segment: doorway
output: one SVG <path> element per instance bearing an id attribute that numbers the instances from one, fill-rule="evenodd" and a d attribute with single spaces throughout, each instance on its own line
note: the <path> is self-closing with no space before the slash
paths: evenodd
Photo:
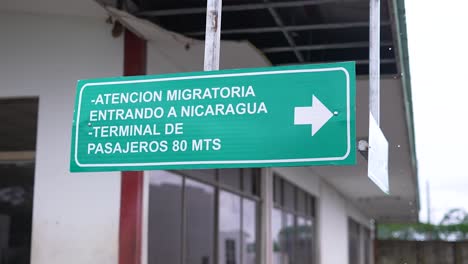
<path id="1" fill-rule="evenodd" d="M 0 99 L 0 264 L 29 264 L 31 248 L 32 218 L 36 143 L 38 106 L 38 98 L 16 98 L 14 99 Z"/>

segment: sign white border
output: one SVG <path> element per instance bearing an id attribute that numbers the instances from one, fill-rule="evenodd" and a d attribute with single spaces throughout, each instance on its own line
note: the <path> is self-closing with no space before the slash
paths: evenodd
<path id="1" fill-rule="evenodd" d="M 192 76 L 173 77 L 165 78 L 140 80 L 118 81 L 108 82 L 88 83 L 83 86 L 79 95 L 77 112 L 75 136 L 74 157 L 76 165 L 83 167 L 126 167 L 149 166 L 166 166 L 189 165 L 234 164 L 276 163 L 296 163 L 320 161 L 337 161 L 346 159 L 350 155 L 351 145 L 350 108 L 350 79 L 349 72 L 344 67 L 332 67 L 334 68 L 311 69 L 304 69 L 286 70 L 259 72 L 235 73 Z M 244 76 L 251 76 L 298 73 L 315 72 L 327 72 L 329 71 L 340 71 L 344 72 L 346 79 L 347 111 L 347 150 L 344 156 L 338 157 L 309 158 L 295 159 L 282 159 L 260 160 L 244 160 L 198 161 L 157 162 L 133 163 L 87 164 L 83 164 L 78 161 L 78 136 L 80 121 L 80 115 L 83 91 L 88 87 L 93 86 L 120 84 L 145 83 L 171 81 L 197 79 L 205 79 L 231 77 Z"/>

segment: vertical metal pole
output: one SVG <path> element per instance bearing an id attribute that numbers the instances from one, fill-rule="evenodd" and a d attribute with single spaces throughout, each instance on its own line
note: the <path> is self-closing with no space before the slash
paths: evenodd
<path id="1" fill-rule="evenodd" d="M 220 192 L 219 188 L 215 188 L 214 191 L 214 214 L 215 218 L 214 223 L 214 235 L 213 242 L 214 240 L 213 247 L 213 259 L 210 263 L 215 263 L 213 264 L 219 263 L 219 216 L 220 196 Z M 219 183 L 220 174 L 220 170 L 218 169 L 216 170 L 215 171 L 215 182 Z"/>
<path id="2" fill-rule="evenodd" d="M 271 215 L 273 208 L 273 173 L 271 168 L 262 168 L 261 171 L 261 208 L 260 212 L 261 216 L 260 221 L 261 221 L 260 228 L 262 229 L 261 233 L 259 247 L 260 245 L 260 264 L 268 264 L 273 263 L 272 255 L 271 253 L 273 249 L 272 237 L 271 228 Z"/>
<path id="3" fill-rule="evenodd" d="M 369 56 L 369 108 L 370 112 L 378 124 L 380 125 L 380 0 L 370 0 L 370 26 L 369 39 L 370 43 Z"/>
<path id="4" fill-rule="evenodd" d="M 206 20 L 205 43 L 204 66 L 205 71 L 219 70 L 220 44 L 221 21 L 222 5 L 222 0 L 207 0 Z M 211 263 L 218 263 L 219 259 L 219 252 L 218 247 L 219 241 L 219 209 L 218 211 L 219 203 L 219 192 L 218 188 L 215 188 L 215 216 L 214 249 L 214 254 L 213 259 Z M 219 179 L 219 169 L 216 174 L 217 182 Z"/>
<path id="5" fill-rule="evenodd" d="M 206 26 L 205 39 L 205 46 L 204 69 L 206 71 L 219 70 L 220 43 L 221 21 L 221 16 L 222 0 L 207 0 Z"/>

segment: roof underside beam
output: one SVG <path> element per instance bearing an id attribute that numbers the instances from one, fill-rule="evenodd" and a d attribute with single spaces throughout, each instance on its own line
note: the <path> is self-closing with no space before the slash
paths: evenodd
<path id="1" fill-rule="evenodd" d="M 394 59 L 381 59 L 380 62 L 382 64 L 391 64 L 396 63 L 396 60 Z M 357 64 L 355 65 L 367 65 L 369 64 L 369 60 L 355 60 L 353 61 Z M 306 62 L 309 63 L 334 63 L 339 62 L 341 61 L 337 61 L 333 60 L 334 61 L 316 61 Z M 284 66 L 293 65 L 297 65 L 297 63 L 280 63 L 282 64 L 278 64 L 278 66 Z"/>
<path id="2" fill-rule="evenodd" d="M 392 64 L 396 62 L 396 60 L 394 59 L 381 59 L 380 62 L 380 64 Z M 356 64 L 360 65 L 364 65 L 369 64 L 369 60 L 355 60 Z"/>
<path id="3" fill-rule="evenodd" d="M 268 10 L 274 20 L 276 25 L 280 30 L 287 41 L 291 49 L 294 53 L 296 57 L 299 62 L 304 62 L 304 59 L 302 55 L 297 48 L 296 44 L 294 40 L 286 29 L 284 29 L 284 24 L 280 16 L 277 12 L 273 7 L 268 7 Z M 268 0 L 263 0 L 267 3 L 270 3 L 266 1 Z"/>
<path id="4" fill-rule="evenodd" d="M 327 4 L 332 3 L 343 2 L 343 0 L 302 0 L 298 1 L 271 2 L 260 3 L 242 4 L 235 5 L 231 5 L 223 6 L 222 11 L 227 12 L 253 10 L 272 8 L 297 7 L 301 7 L 315 5 Z M 163 10 L 158 10 L 146 11 L 140 12 L 135 15 L 139 16 L 149 17 L 172 16 L 176 15 L 199 14 L 204 14 L 206 11 L 206 7 L 194 7 L 192 8 L 169 9 Z M 357 2 L 360 0 L 348 0 L 346 2 Z"/>
<path id="5" fill-rule="evenodd" d="M 342 43 L 326 44 L 308 45 L 296 46 L 295 49 L 300 51 L 305 50 L 314 50 L 337 49 L 360 48 L 364 48 L 369 47 L 369 42 L 351 42 L 347 43 Z M 283 47 L 277 47 L 265 48 L 261 50 L 265 53 L 267 53 L 284 52 L 291 51 L 293 47 L 285 46 Z M 394 44 L 390 41 L 382 41 L 380 46 L 390 46 Z"/>
<path id="6" fill-rule="evenodd" d="M 228 34 L 266 33 L 282 31 L 282 30 L 291 31 L 302 31 L 315 30 L 338 29 L 344 29 L 364 27 L 369 27 L 369 22 L 350 22 L 348 23 L 335 23 L 321 24 L 299 25 L 286 26 L 280 27 L 276 26 L 272 27 L 257 27 L 230 29 L 222 29 L 221 33 L 225 35 Z M 195 37 L 204 35 L 206 31 L 194 31 L 192 32 L 188 32 L 182 33 L 185 35 Z M 391 25 L 389 21 L 385 21 L 381 23 L 381 26 L 389 26 Z"/>

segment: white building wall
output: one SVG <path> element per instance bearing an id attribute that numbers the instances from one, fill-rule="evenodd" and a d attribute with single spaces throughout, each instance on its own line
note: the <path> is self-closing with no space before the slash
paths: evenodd
<path id="1" fill-rule="evenodd" d="M 318 233 L 320 244 L 320 263 L 329 264 L 348 263 L 348 217 L 346 209 L 346 201 L 329 185 L 324 182 L 321 182 L 320 188 L 319 207 L 318 217 L 319 219 L 319 229 Z"/>
<path id="2" fill-rule="evenodd" d="M 32 96 L 39 97 L 38 131 L 35 176 L 32 246 L 32 264 L 52 264 L 117 263 L 118 249 L 118 232 L 120 197 L 120 178 L 118 172 L 108 173 L 91 173 L 70 174 L 69 169 L 69 158 L 71 139 L 71 130 L 76 81 L 80 79 L 121 75 L 123 60 L 123 38 L 114 39 L 111 35 L 111 27 L 105 23 L 104 19 L 94 18 L 76 18 L 61 16 L 47 16 L 0 12 L 0 98 Z"/>
<path id="3" fill-rule="evenodd" d="M 194 43 L 188 44 L 182 40 L 175 37 L 171 37 L 171 33 L 165 33 L 164 37 L 158 36 L 161 38 L 148 41 L 147 74 L 155 74 L 181 72 L 186 72 L 203 71 L 203 66 L 204 42 L 200 41 L 194 41 Z M 270 62 L 257 50 L 253 46 L 247 42 L 225 41 L 221 41 L 220 69 L 253 68 L 251 67 L 266 67 L 271 66 Z"/>

